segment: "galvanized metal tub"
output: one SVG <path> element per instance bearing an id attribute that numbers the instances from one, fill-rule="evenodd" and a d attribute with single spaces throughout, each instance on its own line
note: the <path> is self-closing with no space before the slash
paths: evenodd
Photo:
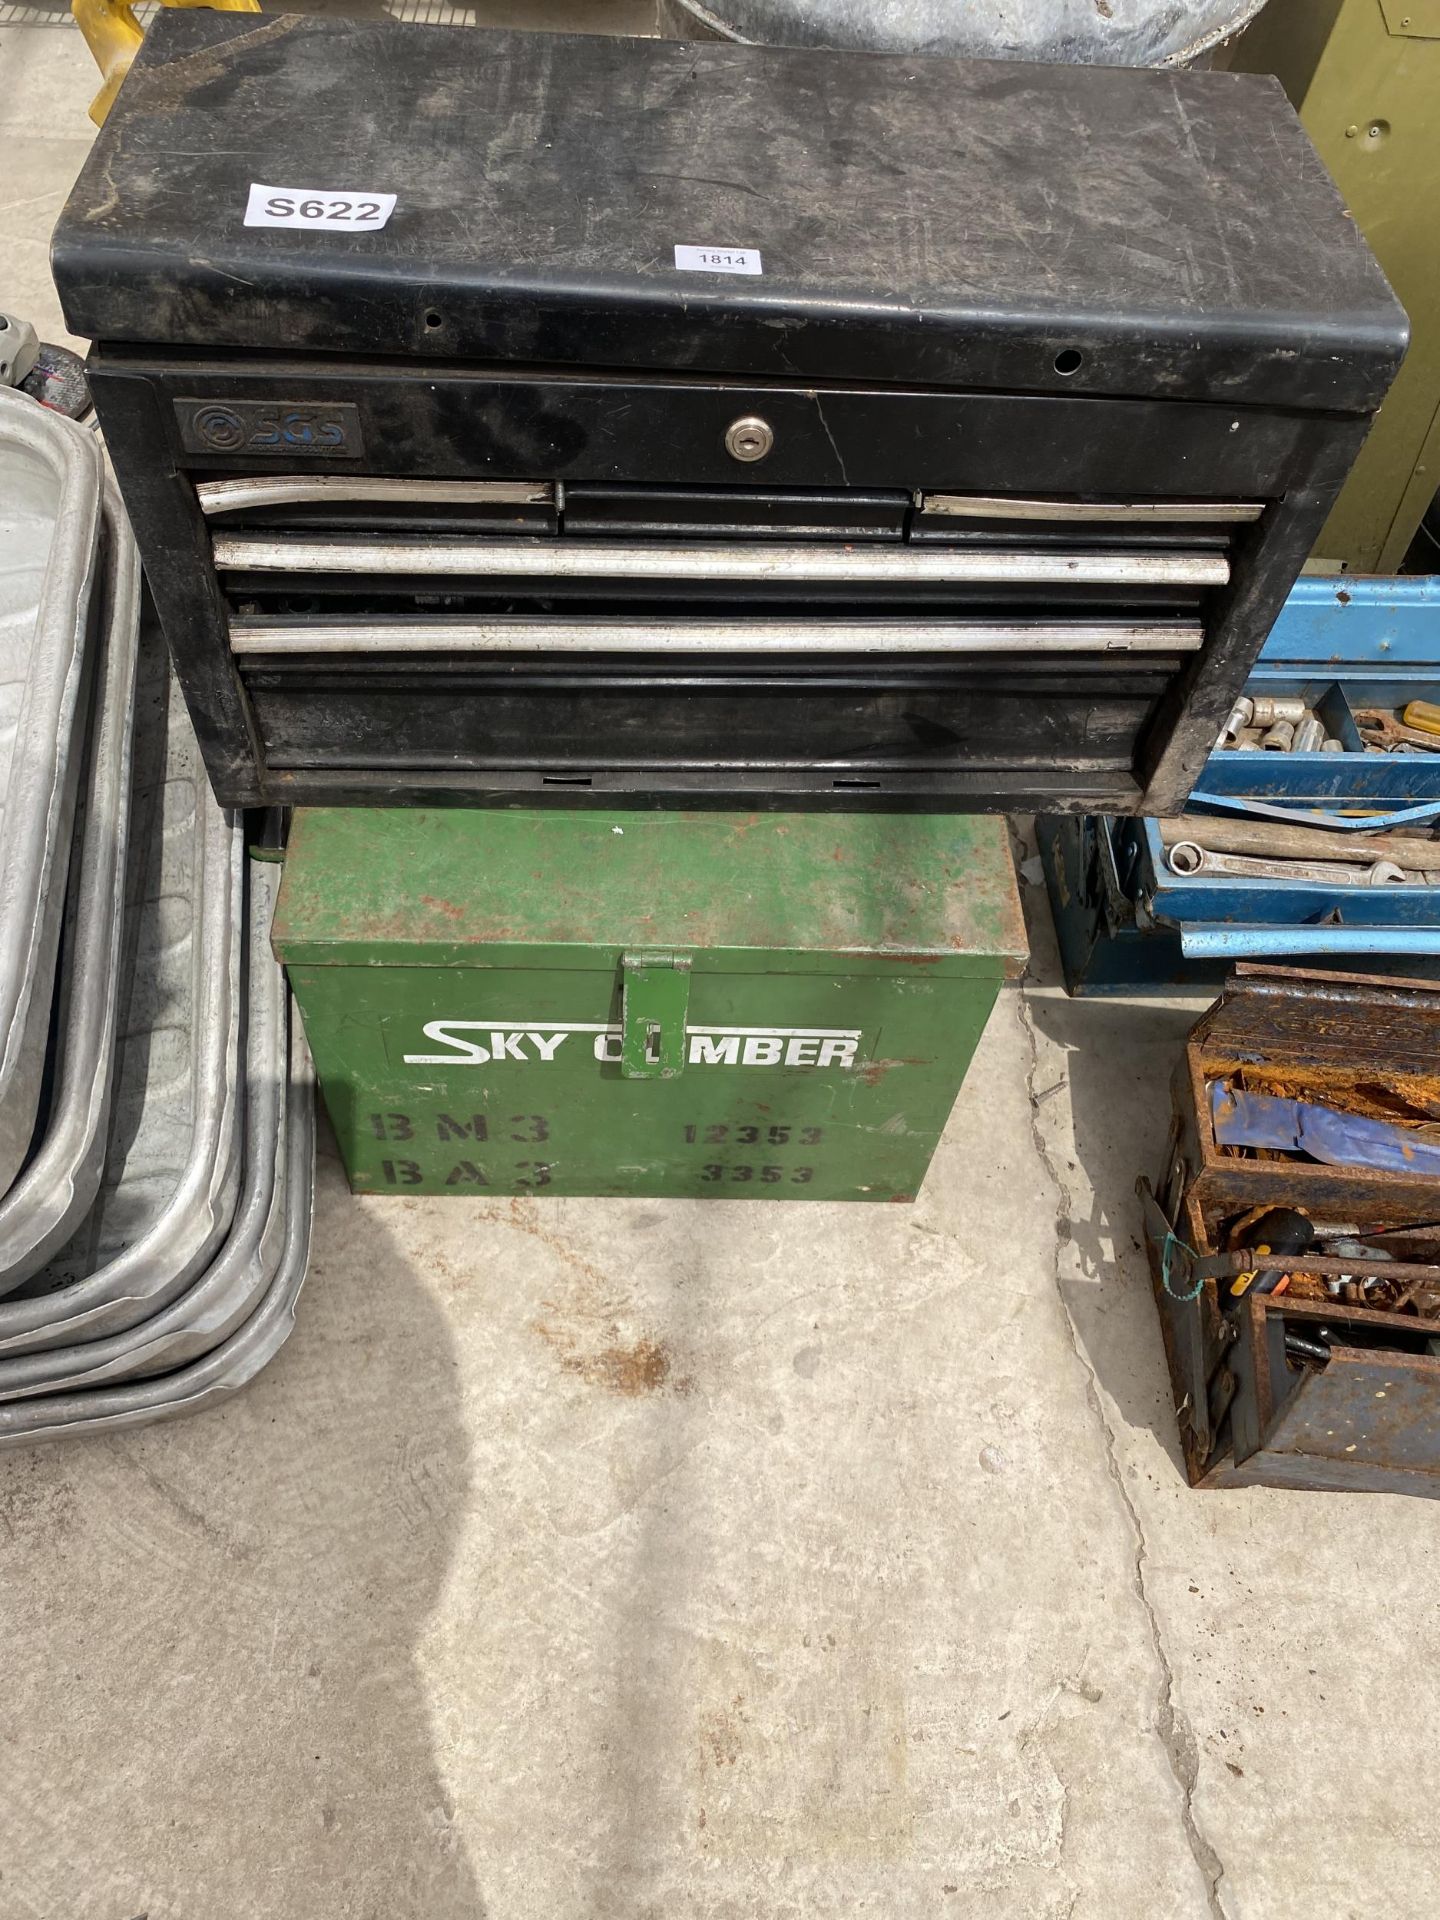
<path id="1" fill-rule="evenodd" d="M 1104 65 L 1179 66 L 1195 64 L 1258 15 L 1265 0 L 703 0 L 658 0 L 661 34 L 681 38 L 722 38 L 762 44 Z"/>
<path id="2" fill-rule="evenodd" d="M 0 1203 L 0 1294 L 14 1290 L 70 1239 L 100 1190 L 110 1105 L 130 822 L 140 583 L 140 561 L 118 493 L 111 483 L 105 491 L 103 599 L 100 656 L 82 794 L 77 809 L 57 1000 L 54 1089 L 37 1144 L 21 1175 Z"/>
<path id="3" fill-rule="evenodd" d="M 143 658 L 136 753 L 150 776 L 133 821 L 133 908 L 122 966 L 123 1003 L 104 1176 L 94 1208 L 67 1246 L 0 1307 L 0 1354 L 31 1352 L 119 1331 L 149 1317 L 204 1272 L 230 1229 L 236 1205 L 241 1149 L 241 961 L 244 921 L 244 860 L 242 826 L 214 804 L 190 723 L 162 652 Z"/>
<path id="4" fill-rule="evenodd" d="M 246 1037 L 244 1178 L 231 1230 L 211 1265 L 156 1313 L 116 1332 L 35 1351 L 0 1354 L 0 1400 L 164 1370 L 217 1346 L 253 1309 L 276 1276 L 284 1242 L 288 1026 L 284 975 L 270 953 L 269 938 L 280 869 L 271 863 L 251 863 L 245 1020 Z"/>
<path id="5" fill-rule="evenodd" d="M 40 1095 L 81 757 L 87 631 L 97 567 L 102 461 L 97 437 L 9 389 L 0 389 L 0 1193 L 10 1187 L 32 1143 Z"/>
<path id="6" fill-rule="evenodd" d="M 288 1149 L 285 1159 L 285 1232 L 279 1267 L 258 1305 L 228 1337 L 204 1357 L 159 1376 L 70 1393 L 50 1393 L 0 1406 L 0 1449 L 23 1447 L 43 1439 L 141 1425 L 202 1411 L 246 1385 L 274 1357 L 294 1326 L 296 1304 L 307 1270 L 313 1200 L 314 1168 L 313 1077 L 298 1020 L 294 1021 L 287 1112 Z"/>

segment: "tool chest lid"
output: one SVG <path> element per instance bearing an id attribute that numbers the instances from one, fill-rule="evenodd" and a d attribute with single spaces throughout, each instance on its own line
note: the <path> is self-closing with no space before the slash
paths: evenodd
<path id="1" fill-rule="evenodd" d="M 356 809 L 297 809 L 272 933 L 275 952 L 287 964 L 609 967 L 620 952 L 684 952 L 698 971 L 814 971 L 1014 976 L 1023 968 L 1027 947 L 1004 819 L 992 816 L 621 812 L 559 809 Z"/>
<path id="2" fill-rule="evenodd" d="M 1369 412 L 1384 392 L 1405 348 L 1406 320 L 1277 82 L 1255 76 L 902 57 L 168 9 L 154 19 L 56 229 L 52 266 L 69 328 L 105 342 L 603 366 L 679 372 L 1187 398 Z M 319 208 L 308 227 L 245 224 L 252 186 L 292 207 Z M 378 209 L 357 232 L 359 202 Z"/>
<path id="3" fill-rule="evenodd" d="M 1433 575 L 1368 577 L 1328 572 L 1304 575 L 1295 582 L 1261 650 L 1256 668 L 1264 672 L 1284 666 L 1343 674 L 1364 667 L 1396 668 L 1409 665 L 1435 673 L 1437 623 L 1440 619 L 1440 582 Z"/>
<path id="4" fill-rule="evenodd" d="M 1219 1060 L 1282 1066 L 1293 1064 L 1324 1071 L 1373 1067 L 1377 1083 L 1423 1080 L 1429 1101 L 1440 1100 L 1440 984 L 1423 980 L 1241 964 L 1216 1001 L 1192 1028 L 1187 1044 L 1192 1057 L 1212 1071 Z"/>

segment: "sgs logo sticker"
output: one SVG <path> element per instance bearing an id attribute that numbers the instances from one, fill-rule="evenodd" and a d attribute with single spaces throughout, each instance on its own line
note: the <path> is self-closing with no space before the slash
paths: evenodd
<path id="1" fill-rule="evenodd" d="M 358 409 L 351 403 L 318 404 L 299 402 L 206 401 L 179 400 L 174 405 L 184 446 L 187 452 L 214 455 L 341 458 L 359 458 L 363 451 Z"/>

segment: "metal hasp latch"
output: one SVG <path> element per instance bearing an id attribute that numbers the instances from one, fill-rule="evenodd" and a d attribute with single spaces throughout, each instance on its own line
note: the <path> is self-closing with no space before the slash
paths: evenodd
<path id="1" fill-rule="evenodd" d="M 668 1079 L 679 1076 L 684 1066 L 691 958 L 673 953 L 639 953 L 622 955 L 622 1020 L 621 1073 L 624 1078 Z"/>

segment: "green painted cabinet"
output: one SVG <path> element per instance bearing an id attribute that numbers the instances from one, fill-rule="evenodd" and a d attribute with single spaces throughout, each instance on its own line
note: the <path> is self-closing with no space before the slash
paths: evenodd
<path id="1" fill-rule="evenodd" d="M 1440 263 L 1436 211 L 1440 187 L 1440 0 L 1271 0 L 1229 52 L 1225 62 L 1235 70 L 1277 75 L 1411 320 L 1411 349 L 1315 548 L 1316 561 L 1361 572 L 1397 573 L 1440 482 Z M 1253 164 L 1265 167 L 1268 156 L 1257 150 Z"/>
<path id="2" fill-rule="evenodd" d="M 1003 979 L 1019 973 L 1027 949 L 1003 820 L 984 816 L 931 816 L 341 809 L 296 813 L 274 928 L 275 953 L 287 966 L 352 1186 L 366 1192 L 910 1200 L 919 1188 Z"/>

